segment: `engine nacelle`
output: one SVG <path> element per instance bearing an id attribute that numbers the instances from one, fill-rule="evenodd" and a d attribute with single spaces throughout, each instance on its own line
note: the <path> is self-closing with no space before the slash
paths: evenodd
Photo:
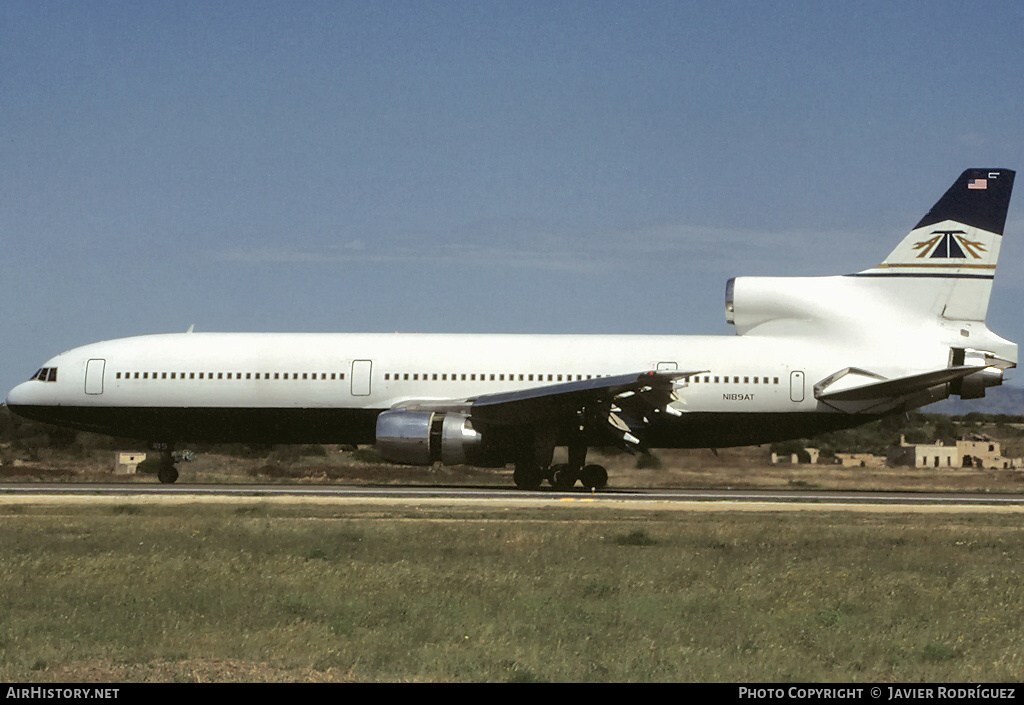
<path id="1" fill-rule="evenodd" d="M 380 413 L 376 425 L 376 447 L 379 454 L 388 461 L 414 465 L 429 465 L 439 461 L 446 465 L 469 464 L 481 466 L 490 466 L 499 464 L 485 443 L 483 434 L 474 428 L 469 415 L 453 412 L 426 412 L 396 410 Z"/>
<path id="2" fill-rule="evenodd" d="M 998 386 L 1002 384 L 1003 374 L 1002 370 L 994 367 L 988 367 L 963 378 L 960 385 L 959 393 L 960 399 L 973 399 L 985 397 L 985 389 L 989 387 Z"/>
<path id="3" fill-rule="evenodd" d="M 818 324 L 845 325 L 837 322 L 845 320 L 878 322 L 891 315 L 893 304 L 883 296 L 884 290 L 873 289 L 857 277 L 754 277 L 735 277 L 727 282 L 725 302 L 725 315 L 727 322 L 735 326 L 738 334 L 744 334 L 756 327 L 766 325 L 788 325 L 793 322 Z"/>

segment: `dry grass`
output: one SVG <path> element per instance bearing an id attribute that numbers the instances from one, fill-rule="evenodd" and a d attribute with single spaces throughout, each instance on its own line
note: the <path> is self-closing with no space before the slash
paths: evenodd
<path id="1" fill-rule="evenodd" d="M 32 505 L 0 509 L 0 679 L 8 681 L 751 681 L 1020 681 L 1024 676 L 1019 626 L 1024 620 L 1024 544 L 1017 516 L 802 513 L 665 512 L 563 508 L 535 510 L 294 503 L 277 506 L 256 503 L 227 506 Z"/>

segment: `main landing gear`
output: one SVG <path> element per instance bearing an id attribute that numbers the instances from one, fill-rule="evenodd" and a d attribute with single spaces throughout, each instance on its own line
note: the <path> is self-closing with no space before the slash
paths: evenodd
<path id="1" fill-rule="evenodd" d="M 513 477 L 517 488 L 527 490 L 537 490 L 546 479 L 555 490 L 567 491 L 573 488 L 577 482 L 581 482 L 585 489 L 592 490 L 602 489 L 607 486 L 608 474 L 603 466 L 596 464 L 590 464 L 580 467 L 574 467 L 567 463 L 554 464 L 546 469 L 532 463 L 516 463 Z"/>
<path id="2" fill-rule="evenodd" d="M 516 462 L 513 478 L 518 489 L 537 490 L 546 479 L 555 490 L 566 491 L 572 489 L 578 481 L 588 490 L 602 489 L 607 486 L 608 474 L 603 466 L 595 464 L 585 464 L 586 446 L 569 446 L 569 463 L 550 464 L 550 456 L 547 463 L 539 463 L 536 458 L 522 459 Z"/>

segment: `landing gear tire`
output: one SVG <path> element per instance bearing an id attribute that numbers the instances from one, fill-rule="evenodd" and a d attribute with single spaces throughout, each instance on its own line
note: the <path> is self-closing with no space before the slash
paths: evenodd
<path id="1" fill-rule="evenodd" d="M 160 482 L 164 484 L 173 484 L 178 478 L 179 474 L 177 470 L 174 466 L 163 466 L 158 471 L 157 475 Z"/>
<path id="2" fill-rule="evenodd" d="M 541 468 L 531 464 L 516 464 L 513 477 L 516 488 L 523 490 L 535 490 L 539 488 L 544 478 Z"/>
<path id="3" fill-rule="evenodd" d="M 559 464 L 554 466 L 550 482 L 555 489 L 562 491 L 570 490 L 575 484 L 578 478 L 577 475 L 568 464 Z"/>
<path id="4" fill-rule="evenodd" d="M 580 479 L 587 490 L 602 489 L 606 487 L 608 480 L 608 475 L 606 469 L 602 466 L 594 464 L 585 466 L 582 470 Z"/>

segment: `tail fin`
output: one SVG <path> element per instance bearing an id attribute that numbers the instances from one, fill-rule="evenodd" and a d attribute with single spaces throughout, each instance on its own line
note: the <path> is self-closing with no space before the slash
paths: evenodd
<path id="1" fill-rule="evenodd" d="M 880 265 L 852 276 L 897 278 L 916 282 L 900 295 L 915 297 L 921 306 L 946 319 L 973 321 L 985 320 L 1015 173 L 1008 169 L 967 169 L 907 236 Z"/>

